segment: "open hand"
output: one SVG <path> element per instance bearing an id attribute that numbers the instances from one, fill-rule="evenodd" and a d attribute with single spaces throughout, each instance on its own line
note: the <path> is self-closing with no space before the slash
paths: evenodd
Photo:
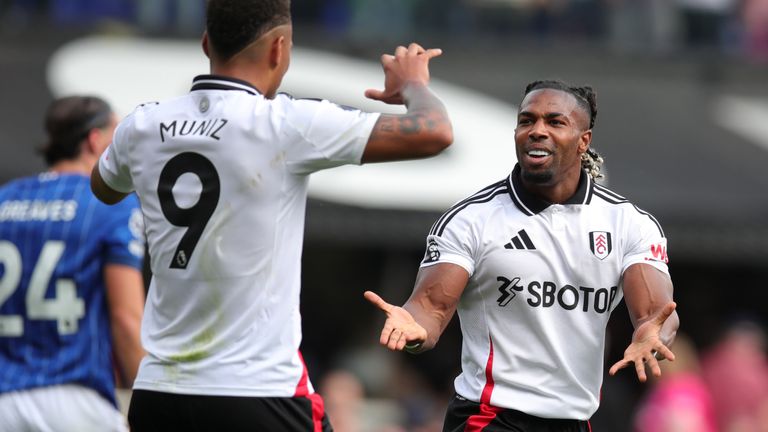
<path id="1" fill-rule="evenodd" d="M 428 66 L 429 60 L 442 54 L 442 49 L 426 49 L 415 43 L 411 43 L 408 48 L 401 46 L 396 47 L 394 55 L 383 54 L 381 60 L 385 75 L 385 90 L 370 89 L 365 92 L 365 96 L 371 99 L 378 100 L 390 104 L 401 104 L 405 103 L 402 92 L 407 83 L 412 83 L 427 86 L 430 78 Z"/>
<path id="2" fill-rule="evenodd" d="M 638 378 L 642 383 L 647 380 L 645 369 L 646 365 L 650 368 L 653 375 L 657 377 L 661 375 L 661 371 L 658 361 L 664 359 L 674 361 L 675 355 L 661 340 L 660 333 L 664 323 L 674 311 L 677 306 L 673 301 L 663 307 L 656 315 L 639 326 L 633 334 L 632 341 L 624 353 L 623 359 L 613 365 L 609 371 L 609 375 L 614 375 L 621 369 L 634 363 Z"/>
<path id="3" fill-rule="evenodd" d="M 414 344 L 426 342 L 427 334 L 426 330 L 414 320 L 413 316 L 406 310 L 401 307 L 395 306 L 386 302 L 378 295 L 371 291 L 365 291 L 364 297 L 387 314 L 387 318 L 380 336 L 380 343 L 391 350 L 398 351 L 403 350 L 406 344 Z"/>

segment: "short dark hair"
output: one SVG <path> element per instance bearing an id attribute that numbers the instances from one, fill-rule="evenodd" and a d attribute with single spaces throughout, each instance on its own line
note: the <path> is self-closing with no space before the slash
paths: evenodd
<path id="1" fill-rule="evenodd" d="M 596 94 L 591 86 L 572 86 L 560 80 L 540 80 L 529 83 L 525 88 L 524 97 L 533 91 L 541 89 L 551 89 L 563 91 L 572 94 L 580 105 L 590 116 L 589 127 L 591 130 L 594 126 L 597 114 Z"/>
<path id="2" fill-rule="evenodd" d="M 270 30 L 280 25 L 291 23 L 290 0 L 207 0 L 206 27 L 209 40 L 216 54 L 224 60 L 229 59 Z"/>
<path id="3" fill-rule="evenodd" d="M 109 125 L 113 112 L 108 103 L 99 97 L 91 96 L 70 96 L 54 100 L 47 108 L 44 121 L 44 126 L 47 136 L 47 141 L 40 151 L 49 167 L 59 161 L 75 159 L 81 154 L 81 144 L 91 130 L 95 128 L 103 128 Z"/>

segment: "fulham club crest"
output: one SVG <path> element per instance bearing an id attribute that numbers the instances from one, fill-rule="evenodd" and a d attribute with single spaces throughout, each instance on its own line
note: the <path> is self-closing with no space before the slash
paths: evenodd
<path id="1" fill-rule="evenodd" d="M 590 245 L 590 249 L 592 252 L 598 259 L 603 260 L 608 257 L 612 250 L 612 240 L 610 232 L 598 231 L 589 232 Z"/>

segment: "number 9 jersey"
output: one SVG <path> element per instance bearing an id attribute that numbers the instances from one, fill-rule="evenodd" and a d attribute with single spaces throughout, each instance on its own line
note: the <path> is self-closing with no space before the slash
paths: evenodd
<path id="1" fill-rule="evenodd" d="M 136 197 L 131 195 L 113 208 L 102 203 L 90 192 L 89 180 L 86 175 L 45 173 L 40 175 L 16 180 L 0 188 L 0 393 L 70 383 L 83 385 L 95 390 L 115 405 L 111 334 L 103 271 L 106 264 L 126 265 L 141 270 L 144 248 L 143 222 Z"/>
<path id="2" fill-rule="evenodd" d="M 259 397 L 289 397 L 313 393 L 299 350 L 301 336 L 299 304 L 300 272 L 308 175 L 314 171 L 345 164 L 358 164 L 378 115 L 347 109 L 326 101 L 296 100 L 282 93 L 269 100 L 244 81 L 209 75 L 196 77 L 190 94 L 163 103 L 140 106 L 119 125 L 112 143 L 99 162 L 101 178 L 116 191 L 137 193 L 145 216 L 152 276 L 142 328 L 142 342 L 149 355 L 143 360 L 134 388 L 175 393 Z"/>

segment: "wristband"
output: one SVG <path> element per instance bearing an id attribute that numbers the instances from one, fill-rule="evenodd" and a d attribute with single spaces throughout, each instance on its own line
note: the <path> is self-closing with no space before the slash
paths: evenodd
<path id="1" fill-rule="evenodd" d="M 424 343 L 423 341 L 421 342 L 412 343 L 404 345 L 404 351 L 408 352 L 409 353 L 414 353 L 420 349 L 423 345 Z"/>

